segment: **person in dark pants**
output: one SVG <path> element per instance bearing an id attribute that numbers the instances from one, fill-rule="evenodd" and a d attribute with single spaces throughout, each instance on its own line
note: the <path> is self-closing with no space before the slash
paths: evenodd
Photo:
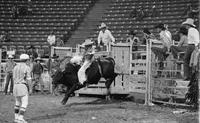
<path id="1" fill-rule="evenodd" d="M 14 66 L 15 68 L 16 63 L 13 61 L 13 57 L 14 56 L 10 55 L 8 57 L 8 62 L 7 62 L 5 67 L 6 77 L 6 82 L 4 92 L 6 96 L 7 94 L 7 93 L 9 82 L 10 84 L 10 93 L 12 96 L 13 90 L 13 71 L 12 73 Z"/>
<path id="2" fill-rule="evenodd" d="M 32 93 L 35 93 L 36 89 L 36 87 L 39 83 L 41 87 L 41 91 L 42 95 L 44 91 L 43 92 L 44 86 L 44 84 L 42 79 L 41 76 L 43 72 L 43 67 L 41 63 L 42 60 L 39 56 L 35 61 L 36 63 L 34 65 L 32 70 L 34 81 L 32 89 Z"/>
<path id="3" fill-rule="evenodd" d="M 162 48 L 156 47 L 152 47 L 151 49 L 152 51 L 158 59 L 159 61 L 163 61 L 166 60 L 167 56 L 167 50 L 168 52 L 172 44 L 172 38 L 171 34 L 166 28 L 163 23 L 161 23 L 156 26 L 154 27 L 158 30 L 159 34 L 159 39 L 158 39 L 162 44 Z"/>
<path id="4" fill-rule="evenodd" d="M 195 48 L 200 42 L 199 38 L 199 34 L 198 30 L 194 27 L 196 27 L 194 24 L 194 19 L 190 18 L 187 18 L 187 20 L 181 24 L 184 25 L 188 30 L 188 46 L 187 46 L 184 58 L 184 76 L 185 76 L 184 80 L 190 80 L 191 78 L 192 68 L 189 66 L 190 62 L 191 55 Z"/>
<path id="5" fill-rule="evenodd" d="M 180 42 L 179 40 L 178 46 L 174 46 L 174 45 L 170 47 L 170 49 L 173 55 L 174 59 L 177 59 L 178 58 L 177 54 L 180 52 L 185 52 L 188 45 L 188 38 L 187 37 L 188 31 L 185 27 L 181 27 L 178 33 L 179 33 L 180 37 Z"/>

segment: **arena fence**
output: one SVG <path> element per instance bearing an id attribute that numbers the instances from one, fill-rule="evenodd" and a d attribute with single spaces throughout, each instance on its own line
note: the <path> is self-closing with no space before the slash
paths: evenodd
<path id="1" fill-rule="evenodd" d="M 180 55 L 178 61 L 173 59 L 173 57 L 171 53 L 169 53 L 169 55 L 165 61 L 163 61 L 163 68 L 159 68 L 159 67 L 161 63 L 155 59 L 155 57 L 151 51 L 152 44 L 152 40 L 150 40 L 148 45 L 149 45 L 148 51 L 149 53 L 148 58 L 151 63 L 149 62 L 148 66 L 150 75 L 148 75 L 149 79 L 147 82 L 147 91 L 146 95 L 150 95 L 146 97 L 146 101 L 149 103 L 154 102 L 167 104 L 181 106 L 189 106 L 185 103 L 186 101 L 185 96 L 188 91 L 188 85 L 190 81 L 184 81 L 183 76 L 184 78 L 183 71 L 183 58 L 181 58 L 181 55 L 183 54 L 177 54 Z M 150 54 L 151 52 L 151 56 Z"/>

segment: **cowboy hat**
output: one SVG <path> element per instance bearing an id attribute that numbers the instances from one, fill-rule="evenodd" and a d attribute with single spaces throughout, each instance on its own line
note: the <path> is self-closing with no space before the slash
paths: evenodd
<path id="1" fill-rule="evenodd" d="M 82 46 L 88 46 L 93 44 L 94 43 L 90 40 L 92 39 L 86 39 L 84 43 L 83 42 Z"/>
<path id="2" fill-rule="evenodd" d="M 14 56 L 10 55 L 9 54 L 8 59 L 13 59 L 13 57 Z"/>
<path id="3" fill-rule="evenodd" d="M 29 56 L 30 55 L 25 54 L 21 54 L 20 56 L 20 60 L 26 60 L 30 59 Z"/>
<path id="4" fill-rule="evenodd" d="M 107 27 L 105 23 L 101 23 L 102 24 L 98 27 L 101 29 L 104 28 L 108 28 Z"/>
<path id="5" fill-rule="evenodd" d="M 184 24 L 190 25 L 194 27 L 196 27 L 194 24 L 194 19 L 190 18 L 187 18 L 186 21 L 183 22 L 182 25 L 186 25 Z"/>
<path id="6" fill-rule="evenodd" d="M 54 58 L 52 59 L 58 58 L 60 57 L 55 54 L 54 53 L 52 58 Z"/>

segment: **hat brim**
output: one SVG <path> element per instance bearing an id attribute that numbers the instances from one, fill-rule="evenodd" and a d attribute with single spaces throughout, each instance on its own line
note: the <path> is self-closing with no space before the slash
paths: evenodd
<path id="1" fill-rule="evenodd" d="M 107 28 L 107 26 L 100 26 L 99 29 Z"/>
<path id="2" fill-rule="evenodd" d="M 181 24 L 183 25 L 189 25 L 195 27 L 196 27 L 196 25 L 188 23 L 187 21 L 186 21 Z"/>

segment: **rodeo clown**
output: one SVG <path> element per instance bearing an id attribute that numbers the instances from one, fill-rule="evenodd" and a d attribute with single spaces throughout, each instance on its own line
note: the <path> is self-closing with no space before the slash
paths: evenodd
<path id="1" fill-rule="evenodd" d="M 26 110 L 28 103 L 28 84 L 31 80 L 31 71 L 29 65 L 28 67 L 29 60 L 29 56 L 26 54 L 21 54 L 20 57 L 21 63 L 17 64 L 14 68 L 13 71 L 14 87 L 13 94 L 15 97 L 15 108 L 14 106 L 15 117 L 14 122 L 19 123 L 27 123 L 24 119 L 24 114 Z"/>
<path id="2" fill-rule="evenodd" d="M 76 64 L 81 65 L 82 61 L 84 61 L 84 62 L 78 72 L 78 77 L 80 85 L 84 85 L 87 80 L 87 78 L 86 73 L 87 67 L 88 69 L 91 64 L 93 60 L 92 59 L 95 52 L 95 46 L 93 46 L 94 43 L 90 40 L 92 39 L 86 39 L 84 43 L 80 46 L 86 50 L 84 51 L 83 55 L 78 55 L 73 57 L 70 61 L 71 63 L 75 63 Z"/>

